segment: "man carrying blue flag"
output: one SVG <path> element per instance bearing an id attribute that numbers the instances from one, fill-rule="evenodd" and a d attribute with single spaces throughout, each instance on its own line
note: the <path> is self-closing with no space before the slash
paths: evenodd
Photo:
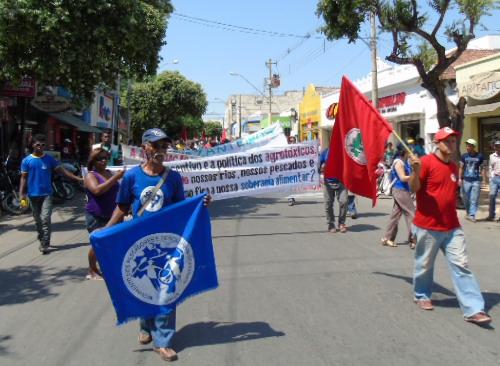
<path id="1" fill-rule="evenodd" d="M 168 136 L 160 128 L 154 128 L 146 131 L 142 137 L 142 145 L 146 158 L 146 162 L 127 171 L 123 178 L 117 197 L 117 206 L 106 228 L 122 222 L 132 206 L 132 213 L 134 218 L 151 214 L 171 204 L 184 200 L 184 189 L 182 179 L 179 173 L 164 167 L 163 165 L 169 140 Z M 177 359 L 177 353 L 171 347 L 172 339 L 175 333 L 175 325 L 176 313 L 175 309 L 168 314 L 161 314 L 149 319 L 141 318 L 140 323 L 139 343 L 144 345 L 153 342 L 155 351 L 164 361 L 173 361 Z M 149 278 L 150 272 L 155 271 L 155 264 L 152 260 L 145 263 L 138 265 Z M 205 206 L 210 202 L 210 196 L 205 196 Z M 171 272 L 175 276 L 175 267 Z"/>

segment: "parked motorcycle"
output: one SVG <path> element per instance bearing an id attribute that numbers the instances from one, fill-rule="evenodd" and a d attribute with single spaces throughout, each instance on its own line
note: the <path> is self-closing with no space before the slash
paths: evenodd
<path id="1" fill-rule="evenodd" d="M 77 176 L 82 176 L 82 168 L 80 163 L 76 161 L 64 161 L 63 163 L 62 161 L 62 166 L 67 170 Z M 84 182 L 79 182 L 71 180 L 64 176 L 62 177 L 63 181 L 70 183 L 74 188 L 75 188 L 82 192 L 86 191 L 85 190 L 83 183 Z"/>
<path id="2" fill-rule="evenodd" d="M 64 180 L 60 174 L 54 174 L 52 182 L 53 193 L 53 197 L 58 204 L 63 201 L 72 199 L 75 195 L 75 189 L 72 184 Z"/>
<path id="3" fill-rule="evenodd" d="M 3 208 L 10 213 L 17 215 L 25 213 L 30 210 L 29 206 L 22 206 L 18 194 L 18 190 L 20 179 L 20 171 L 16 170 L 7 170 L 6 165 L 7 163 L 0 162 L 0 196 Z"/>

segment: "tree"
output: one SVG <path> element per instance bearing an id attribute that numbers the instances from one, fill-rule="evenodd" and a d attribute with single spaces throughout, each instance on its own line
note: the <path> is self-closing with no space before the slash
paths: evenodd
<path id="1" fill-rule="evenodd" d="M 182 118 L 182 126 L 187 128 L 188 134 L 188 138 L 192 138 L 196 136 L 200 137 L 201 136 L 204 129 L 205 125 L 201 117 L 198 117 L 186 116 Z"/>
<path id="2" fill-rule="evenodd" d="M 208 121 L 206 122 L 205 123 L 205 132 L 207 137 L 213 137 L 213 138 L 221 136 L 223 127 L 222 128 L 222 124 L 218 121 Z"/>
<path id="3" fill-rule="evenodd" d="M 0 5 L 0 81 L 18 82 L 25 76 L 34 77 L 39 83 L 47 85 L 63 86 L 75 96 L 91 100 L 95 88 L 102 84 L 113 86 L 118 74 L 139 77 L 155 73 L 159 62 L 159 52 L 164 42 L 167 24 L 167 18 L 173 10 L 170 0 L 94 0 L 90 3 L 83 0 L 64 1 L 60 0 L 49 1 L 39 0 L 1 0 Z"/>
<path id="4" fill-rule="evenodd" d="M 165 71 L 150 81 L 132 84 L 129 98 L 122 96 L 123 101 L 130 100 L 129 110 L 131 111 L 132 129 L 136 137 L 140 136 L 143 131 L 150 128 L 159 127 L 172 137 L 176 137 L 180 135 L 183 126 L 188 127 L 195 125 L 193 119 L 200 119 L 205 112 L 208 104 L 205 94 L 200 84 L 191 81 L 187 79 L 178 72 Z"/>
<path id="5" fill-rule="evenodd" d="M 462 96 L 455 105 L 446 95 L 448 84 L 440 78 L 444 71 L 457 60 L 467 47 L 469 41 L 475 37 L 474 32 L 482 17 L 489 14 L 488 11 L 496 7 L 497 0 L 428 0 L 429 8 L 436 13 L 435 21 L 432 25 L 431 18 L 418 4 L 416 0 L 396 0 L 390 1 L 374 0 L 339 1 L 333 0 L 320 0 L 317 5 L 317 15 L 323 17 L 325 24 L 321 29 L 329 40 L 347 37 L 350 43 L 359 39 L 361 25 L 370 14 L 374 12 L 379 21 L 381 30 L 391 34 L 393 45 L 391 54 L 386 57 L 387 60 L 397 64 L 411 64 L 415 66 L 422 80 L 422 86 L 435 98 L 437 106 L 437 117 L 440 127 L 449 126 L 458 131 L 462 131 L 466 100 Z M 442 31 L 457 46 L 453 52 L 446 54 L 445 47 L 437 40 Z M 459 19 L 450 19 L 453 6 L 458 10 Z M 445 17 L 447 21 L 445 26 Z"/>

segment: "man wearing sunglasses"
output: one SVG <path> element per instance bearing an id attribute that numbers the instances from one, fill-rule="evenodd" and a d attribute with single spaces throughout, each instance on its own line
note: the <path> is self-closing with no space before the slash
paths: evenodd
<path id="1" fill-rule="evenodd" d="M 51 233 L 52 193 L 52 175 L 54 170 L 61 174 L 76 181 L 83 181 L 83 178 L 76 176 L 62 167 L 58 161 L 51 156 L 44 153 L 45 145 L 45 137 L 42 135 L 36 135 L 32 142 L 33 153 L 24 158 L 21 164 L 21 176 L 19 194 L 21 200 L 26 199 L 26 191 L 29 199 L 35 221 L 40 243 L 39 249 L 42 254 L 48 254 L 49 250 Z"/>

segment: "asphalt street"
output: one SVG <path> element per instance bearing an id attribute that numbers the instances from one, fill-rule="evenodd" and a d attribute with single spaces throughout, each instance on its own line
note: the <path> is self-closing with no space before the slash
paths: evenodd
<path id="1" fill-rule="evenodd" d="M 187 300 L 178 309 L 175 348 L 179 353 L 178 365 L 466 365 L 500 365 L 500 334 L 496 329 L 500 324 L 500 224 L 491 222 L 463 223 L 468 241 L 471 266 L 479 280 L 493 323 L 485 328 L 464 322 L 456 300 L 446 264 L 441 255 L 437 259 L 435 274 L 434 311 L 419 310 L 412 300 L 412 284 L 413 252 L 404 241 L 407 231 L 402 221 L 397 248 L 382 247 L 379 243 L 392 206 L 392 199 L 382 199 L 374 209 L 366 199 L 357 200 L 360 213 L 358 220 L 348 219 L 349 232 L 332 234 L 326 231 L 322 196 L 313 194 L 297 197 L 296 206 L 289 207 L 285 197 L 265 197 L 241 198 L 216 202 L 211 207 L 213 237 L 220 285 L 218 289 Z M 119 327 L 115 326 L 115 315 L 104 282 L 85 280 L 88 236 L 84 226 L 82 195 L 56 209 L 53 215 L 53 251 L 44 257 L 39 253 L 32 216 L 0 217 L 0 365 L 74 366 L 93 365 L 157 365 L 163 363 L 149 346 L 140 346 L 137 341 L 138 326 L 136 321 Z"/>

